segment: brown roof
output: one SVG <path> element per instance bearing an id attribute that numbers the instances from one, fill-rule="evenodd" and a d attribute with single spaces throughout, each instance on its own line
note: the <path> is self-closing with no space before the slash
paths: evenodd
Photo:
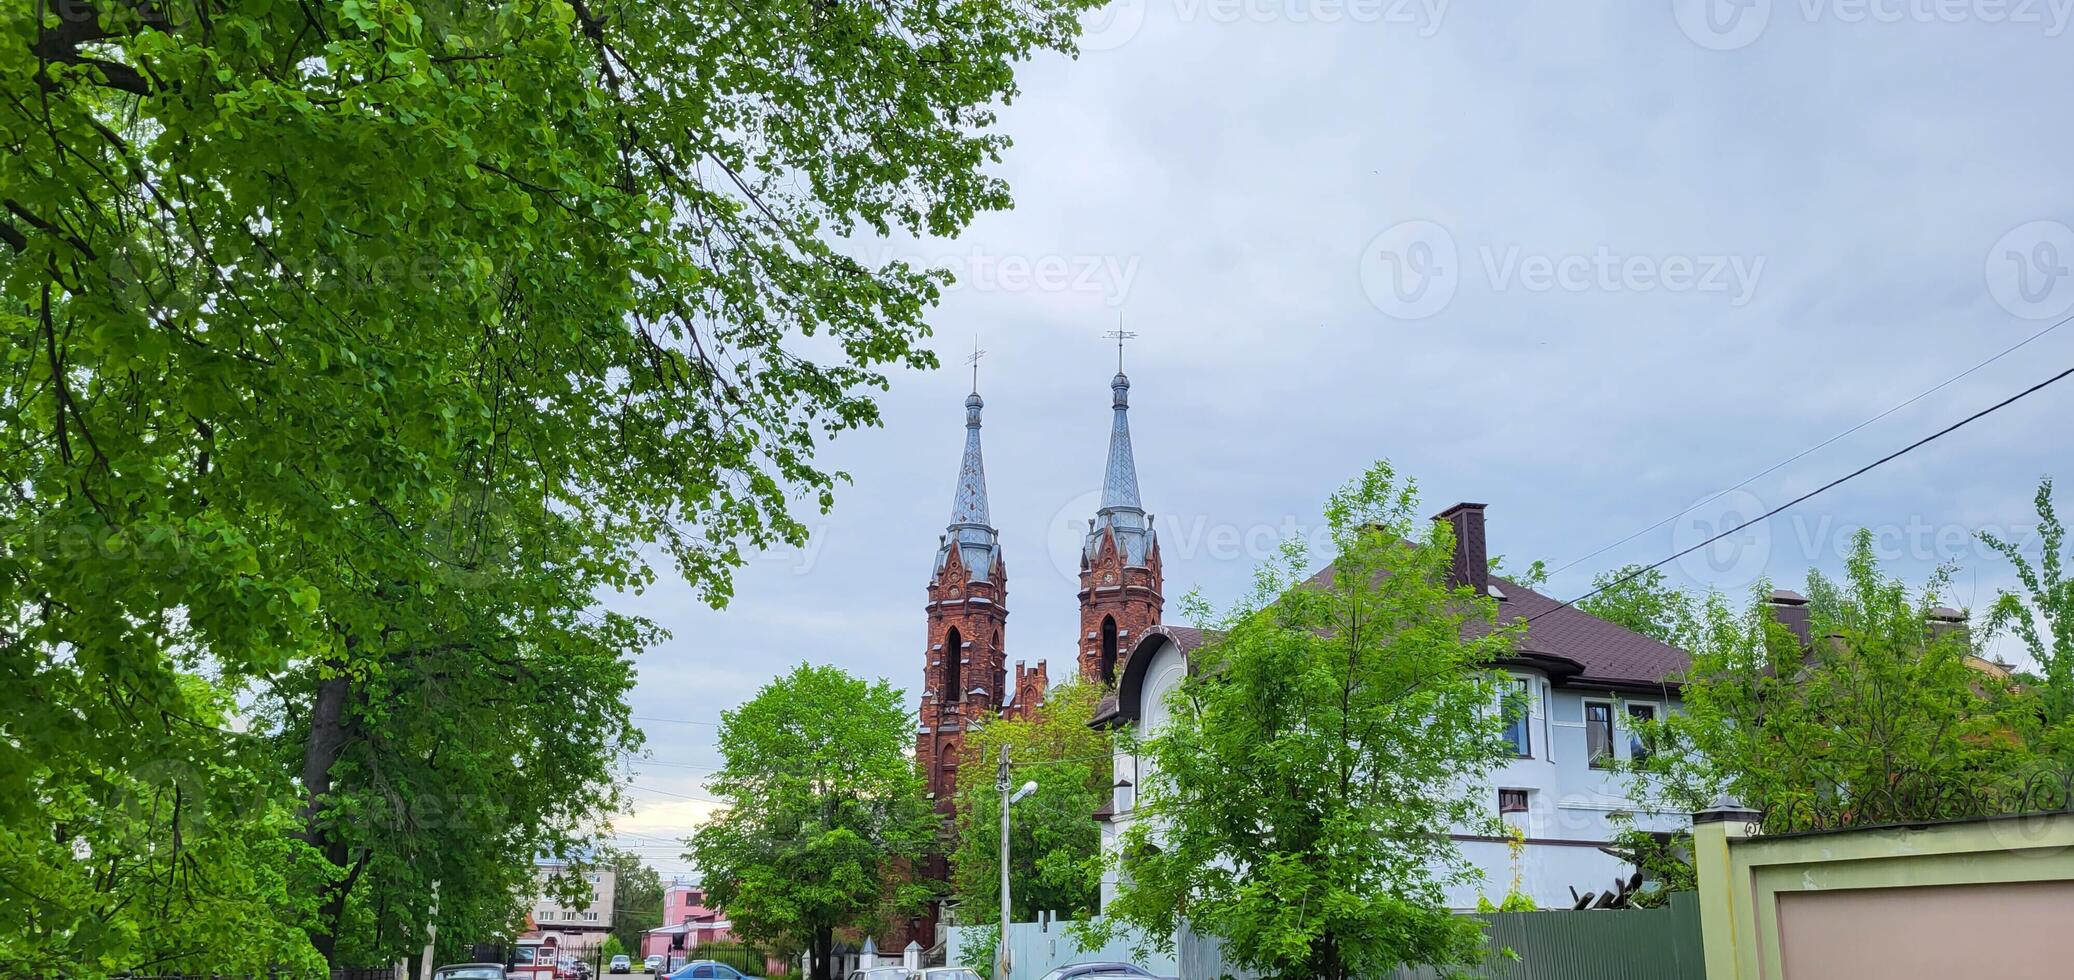
<path id="1" fill-rule="evenodd" d="M 1494 575 L 1489 581 L 1503 597 L 1499 604 L 1500 621 L 1532 619 L 1517 648 L 1517 661 L 1546 669 L 1558 683 L 1586 686 L 1645 687 L 1677 686 L 1692 662 L 1689 653 Z M 1331 583 L 1335 568 L 1329 564 L 1308 581 L 1322 584 Z M 1464 628 L 1479 629 L 1473 622 Z"/>
<path id="2" fill-rule="evenodd" d="M 1555 683 L 1572 686 L 1636 689 L 1677 688 L 1692 662 L 1689 653 L 1494 575 L 1489 581 L 1502 596 L 1498 607 L 1501 621 L 1531 620 L 1510 662 L 1544 670 Z M 1097 727 L 1131 719 L 1118 702 L 1118 690 L 1135 689 L 1132 667 L 1144 668 L 1128 655 L 1117 687 L 1106 692 L 1094 711 L 1093 722 Z M 1161 635 L 1171 638 L 1184 655 L 1190 655 L 1212 637 L 1193 627 L 1158 625 L 1139 640 L 1141 645 Z M 1329 585 L 1336 570 L 1330 564 L 1307 581 Z M 1482 631 L 1481 623 L 1469 623 L 1464 630 Z"/>
<path id="3" fill-rule="evenodd" d="M 1493 577 L 1491 581 L 1506 596 L 1500 603 L 1500 619 L 1532 618 L 1518 650 L 1524 654 L 1550 656 L 1576 663 L 1582 670 L 1566 682 L 1583 686 L 1597 681 L 1618 685 L 1677 685 L 1692 663 L 1689 653 L 1509 581 Z"/>

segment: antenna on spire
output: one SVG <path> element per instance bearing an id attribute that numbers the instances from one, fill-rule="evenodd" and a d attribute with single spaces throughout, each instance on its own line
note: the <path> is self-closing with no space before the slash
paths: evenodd
<path id="1" fill-rule="evenodd" d="M 975 336 L 973 353 L 966 358 L 967 363 L 972 366 L 972 392 L 977 394 L 977 378 L 979 361 L 988 353 L 979 347 L 978 337 Z"/>
<path id="2" fill-rule="evenodd" d="M 1137 332 L 1122 330 L 1122 314 L 1119 310 L 1117 329 L 1107 332 L 1103 336 L 1117 340 L 1118 358 L 1118 369 L 1120 375 L 1124 369 L 1123 360 L 1124 342 L 1128 339 L 1136 338 Z"/>

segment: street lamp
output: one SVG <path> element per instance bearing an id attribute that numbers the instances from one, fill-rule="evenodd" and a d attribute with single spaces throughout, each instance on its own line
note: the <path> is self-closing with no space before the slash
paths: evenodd
<path id="1" fill-rule="evenodd" d="M 996 980 L 1007 980 L 1012 970 L 1009 941 L 1010 913 L 1010 811 L 1013 804 L 1028 796 L 1037 789 L 1036 781 L 1027 781 L 1011 794 L 1009 780 L 1009 746 L 1002 745 L 996 786 L 1002 796 L 1000 820 L 999 864 L 1000 868 L 1000 933 L 998 942 Z"/>

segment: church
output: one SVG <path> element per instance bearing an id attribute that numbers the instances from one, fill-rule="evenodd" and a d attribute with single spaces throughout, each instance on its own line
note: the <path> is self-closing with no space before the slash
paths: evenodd
<path id="1" fill-rule="evenodd" d="M 1489 573 L 1484 504 L 1461 503 L 1434 517 L 1452 524 L 1456 546 L 1451 581 L 1498 599 L 1502 617 L 1531 621 L 1517 651 L 1498 666 L 1518 696 L 1503 706 L 1513 756 L 1494 770 L 1484 793 L 1505 837 L 1479 827 L 1445 828 L 1465 856 L 1484 871 L 1485 888 L 1452 888 L 1449 903 L 1464 910 L 1501 895 L 1511 881 L 1543 907 L 1561 907 L 1631 887 L 1632 867 L 1608 849 L 1624 819 L 1643 830 L 1666 835 L 1687 825 L 1684 813 L 1659 812 L 1633 796 L 1613 765 L 1648 752 L 1637 725 L 1681 708 L 1678 680 L 1691 662 L 1687 653 Z M 1020 717 L 1041 703 L 1050 681 L 1046 661 L 1007 663 L 1008 574 L 997 531 L 990 520 L 981 443 L 982 400 L 976 386 L 965 401 L 966 431 L 950 519 L 939 542 L 926 591 L 927 644 L 916 756 L 939 811 L 951 816 L 966 730 L 997 713 Z M 1080 547 L 1076 665 L 1080 677 L 1108 688 L 1093 720 L 1098 727 L 1156 727 L 1164 717 L 1164 697 L 1189 674 L 1192 652 L 1210 638 L 1193 628 L 1163 624 L 1163 571 L 1156 525 L 1141 501 L 1128 419 L 1130 380 L 1121 370 L 1110 380 L 1112 420 L 1101 496 Z M 1090 819 L 1101 823 L 1106 849 L 1137 819 L 1134 785 L 1139 760 L 1118 750 L 1113 799 Z M 949 876 L 940 856 L 924 872 L 941 881 Z M 1114 893 L 1113 881 L 1102 888 L 1105 903 Z"/>
<path id="2" fill-rule="evenodd" d="M 966 438 L 949 522 L 938 546 L 927 588 L 927 648 L 916 757 L 939 808 L 949 815 L 966 728 L 999 712 L 1018 717 L 1040 704 L 1049 685 L 1048 664 L 1040 659 L 1033 668 L 1018 660 L 1010 672 L 1004 645 L 1008 612 L 1008 575 L 998 536 L 989 514 L 981 440 L 983 399 L 976 391 L 966 398 Z M 1163 605 L 1161 561 L 1156 533 L 1140 499 L 1128 421 L 1129 378 L 1120 370 L 1111 381 L 1113 417 L 1100 508 L 1090 518 L 1079 570 L 1080 635 L 1077 641 L 1077 668 L 1082 679 L 1112 683 L 1121 654 L 1160 621 Z"/>

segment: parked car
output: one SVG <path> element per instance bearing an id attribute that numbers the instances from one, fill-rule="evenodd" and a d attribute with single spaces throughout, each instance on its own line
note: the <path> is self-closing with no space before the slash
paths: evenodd
<path id="1" fill-rule="evenodd" d="M 631 969 L 631 957 L 623 954 L 612 957 L 608 965 L 608 972 L 616 974 L 629 973 Z"/>
<path id="2" fill-rule="evenodd" d="M 647 973 L 654 973 L 660 970 L 665 963 L 666 959 L 664 955 L 660 954 L 654 954 L 646 957 L 643 964 L 642 972 Z"/>
<path id="3" fill-rule="evenodd" d="M 1139 978 L 1143 980 L 1160 980 L 1155 974 L 1133 964 L 1122 962 L 1090 962 L 1063 966 L 1045 975 L 1044 980 L 1090 980 L 1094 978 Z"/>
<path id="4" fill-rule="evenodd" d="M 508 980 L 504 965 L 489 963 L 468 963 L 466 964 L 452 964 L 439 967 L 433 972 L 433 980 Z"/>
<path id="5" fill-rule="evenodd" d="M 916 980 L 917 974 L 901 966 L 883 966 L 867 969 L 854 971 L 848 976 L 848 980 Z"/>
<path id="6" fill-rule="evenodd" d="M 981 980 L 980 974 L 971 968 L 956 966 L 926 968 L 916 974 L 914 980 Z"/>
<path id="7" fill-rule="evenodd" d="M 687 963 L 668 975 L 671 980 L 762 980 L 762 978 L 747 975 L 726 964 L 711 960 L 696 960 Z"/>

